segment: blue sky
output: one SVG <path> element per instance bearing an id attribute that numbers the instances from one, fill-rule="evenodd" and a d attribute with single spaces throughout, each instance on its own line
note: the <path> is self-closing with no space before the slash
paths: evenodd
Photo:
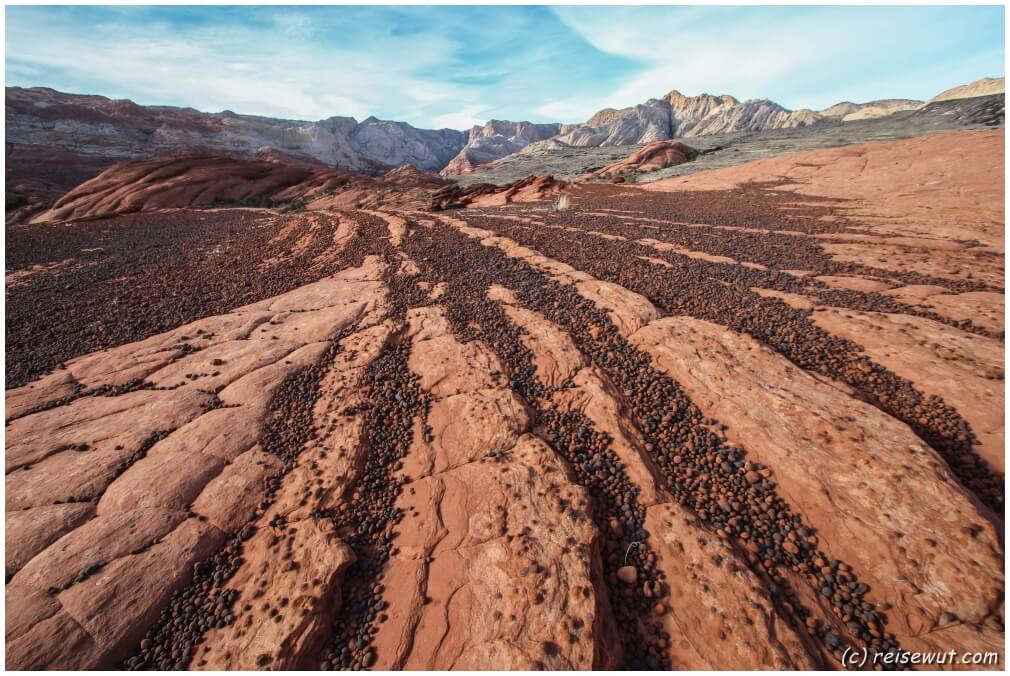
<path id="1" fill-rule="evenodd" d="M 336 115 L 403 120 L 418 126 L 465 128 L 491 118 L 581 122 L 600 108 L 632 105 L 668 92 L 730 94 L 742 99 L 768 97 L 790 108 L 822 108 L 842 100 L 864 101 L 881 98 L 929 98 L 943 89 L 983 77 L 1004 75 L 1004 9 L 1000 7 L 711 7 L 548 7 L 528 6 L 354 7 L 183 6 L 153 7 L 6 7 L 6 84 L 128 98 L 142 104 L 161 104 L 303 119 L 318 119 Z"/>

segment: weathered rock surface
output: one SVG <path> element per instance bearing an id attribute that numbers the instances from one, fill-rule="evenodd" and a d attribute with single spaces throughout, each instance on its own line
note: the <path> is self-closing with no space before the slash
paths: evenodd
<path id="1" fill-rule="evenodd" d="M 236 622 L 230 626 L 211 630 L 194 657 L 200 669 L 291 669 L 308 664 L 325 641 L 330 615 L 340 610 L 340 586 L 344 570 L 355 560 L 352 550 L 335 536 L 328 522 L 305 519 L 286 524 L 284 529 L 272 528 L 264 523 L 252 538 L 245 543 L 243 564 L 228 583 L 231 588 L 239 590 L 238 607 L 250 606 L 249 612 L 240 612 Z"/>
<path id="2" fill-rule="evenodd" d="M 27 563 L 61 537 L 90 519 L 94 515 L 95 509 L 94 505 L 89 503 L 72 503 L 43 506 L 32 509 L 9 512 L 6 516 L 6 530 L 8 543 L 5 550 L 5 569 L 8 576 L 21 569 Z"/>
<path id="3" fill-rule="evenodd" d="M 496 236 L 492 232 L 469 226 L 463 221 L 446 219 L 467 236 L 480 240 L 482 245 L 500 248 L 509 256 L 522 259 L 543 273 L 562 283 L 572 284 L 580 294 L 606 310 L 623 335 L 630 335 L 649 322 L 659 317 L 659 313 L 648 299 L 621 286 L 601 281 L 564 263 L 546 257 L 538 252 L 522 246 L 510 239 Z"/>
<path id="4" fill-rule="evenodd" d="M 437 177 L 401 167 L 377 178 L 318 166 L 272 161 L 235 159 L 207 156 L 176 156 L 117 164 L 62 196 L 50 209 L 32 219 L 36 223 L 105 217 L 112 215 L 173 208 L 293 205 L 312 208 L 330 208 L 350 204 L 359 205 L 390 203 L 404 204 L 420 198 L 415 194 L 439 189 L 449 184 Z"/>
<path id="5" fill-rule="evenodd" d="M 611 448 L 623 464 L 631 480 L 641 489 L 640 500 L 646 508 L 645 530 L 656 536 L 651 540 L 659 568 L 670 585 L 669 603 L 664 603 L 663 625 L 673 638 L 670 647 L 672 664 L 681 669 L 704 669 L 746 665 L 750 667 L 813 668 L 820 661 L 808 638 L 791 628 L 778 614 L 766 585 L 750 572 L 741 556 L 700 525 L 690 512 L 677 505 L 663 487 L 658 468 L 649 458 L 645 440 L 629 421 L 631 416 L 621 394 L 581 357 L 568 335 L 559 327 L 534 312 L 510 304 L 505 310 L 511 319 L 525 331 L 524 342 L 533 352 L 539 377 L 549 384 L 571 383 L 553 397 L 560 409 L 582 413 L 601 431 L 612 437 Z M 741 606 L 738 601 L 742 594 L 751 599 L 751 604 Z M 628 566 L 629 577 L 626 582 L 635 583 L 634 568 Z M 710 647 L 714 636 L 719 642 L 718 650 Z"/>
<path id="6" fill-rule="evenodd" d="M 775 190 L 792 190 L 800 194 L 839 198 L 848 201 L 843 206 L 853 218 L 859 219 L 861 229 L 887 236 L 910 236 L 951 240 L 978 241 L 988 246 L 1002 247 L 1003 220 L 1000 183 L 1004 170 L 1001 130 L 945 133 L 899 141 L 861 144 L 789 155 L 696 175 L 661 180 L 647 185 L 649 190 L 705 190 L 730 188 L 761 177 L 773 176 L 787 182 Z M 960 185 L 959 191 L 938 190 L 938 185 Z M 951 163 L 951 156 L 972 158 L 968 161 Z"/>
<path id="7" fill-rule="evenodd" d="M 967 134 L 864 148 L 784 164 L 785 187 L 766 166 L 672 193 L 595 181 L 565 186 L 565 204 L 526 202 L 476 190 L 474 208 L 449 211 L 324 206 L 351 193 L 311 193 L 306 214 L 243 209 L 155 213 L 9 228 L 15 348 L 19 386 L 7 391 L 6 661 L 14 668 L 514 668 L 814 669 L 840 667 L 845 646 L 990 652 L 1003 662 L 1002 423 L 1002 209 L 995 146 Z M 51 313 L 23 312 L 34 302 L 64 309 L 60 357 L 45 361 L 28 341 Z M 392 192 L 430 180 L 405 166 L 382 178 Z M 154 312 L 175 322 L 131 335 L 115 329 Z M 66 338 L 98 318 L 98 351 Z M 729 104 L 714 98 L 692 102 L 698 115 Z M 894 206 L 909 194 L 920 202 L 906 213 Z M 166 314 L 161 294 L 188 309 Z M 213 275 L 229 293 L 202 284 L 201 275 Z M 146 248 L 141 260 L 120 255 L 129 246 Z M 110 271 L 124 284 L 104 291 Z M 192 266 L 203 255 L 221 268 Z M 929 222 L 929 205 L 949 209 Z M 220 237 L 188 239 L 217 227 Z M 59 237 L 27 236 L 28 227 Z"/>
<path id="8" fill-rule="evenodd" d="M 694 159 L 698 154 L 696 150 L 678 141 L 660 141 L 648 145 L 630 155 L 623 161 L 606 166 L 593 172 L 593 176 L 601 178 L 610 178 L 623 175 L 651 171 L 677 165 Z"/>
<path id="9" fill-rule="evenodd" d="M 415 341 L 409 367 L 420 376 L 422 386 L 433 394 L 431 442 L 415 437 L 415 448 L 403 470 L 410 479 L 398 503 L 408 516 L 398 528 L 398 552 L 390 561 L 385 582 L 389 604 L 400 609 L 377 632 L 377 667 L 388 669 L 473 669 L 492 664 L 511 669 L 552 668 L 590 668 L 598 664 L 596 639 L 606 618 L 598 617 L 592 577 L 595 533 L 584 492 L 573 484 L 565 464 L 541 441 L 526 431 L 529 417 L 507 389 L 498 360 L 480 342 L 458 343 L 435 308 L 414 310 L 408 320 Z M 443 415 L 453 417 L 452 427 L 445 427 Z M 515 403 L 488 407 L 495 400 Z"/>
<path id="10" fill-rule="evenodd" d="M 538 201 L 554 197 L 562 193 L 568 184 L 564 181 L 558 181 L 550 176 L 531 176 L 504 186 L 490 184 L 476 184 L 464 187 L 457 185 L 450 185 L 434 193 L 431 198 L 431 209 L 438 211 L 448 209 L 475 207 L 497 206 L 530 201 Z"/>
<path id="11" fill-rule="evenodd" d="M 813 313 L 814 322 L 831 333 L 845 337 L 857 344 L 877 362 L 914 383 L 924 393 L 941 397 L 961 412 L 980 442 L 977 451 L 998 472 L 1004 472 L 1003 392 L 1004 388 L 1004 345 L 995 339 L 970 334 L 925 318 L 883 313 L 867 313 L 850 310 L 820 309 Z"/>
<path id="12" fill-rule="evenodd" d="M 821 668 L 821 660 L 810 638 L 778 614 L 772 595 L 762 581 L 748 568 L 742 556 L 715 535 L 698 528 L 697 520 L 673 502 L 651 506 L 646 512 L 645 529 L 657 535 L 652 542 L 671 588 L 668 613 L 663 618 L 664 626 L 674 638 L 671 642 L 671 660 L 678 669 L 722 669 L 744 665 L 750 668 L 807 669 Z M 739 604 L 740 597 L 746 597 L 749 603 Z"/>
<path id="13" fill-rule="evenodd" d="M 287 376 L 316 362 L 330 337 L 377 311 L 382 300 L 381 265 L 372 258 L 366 264 L 275 298 L 238 309 L 229 315 L 199 321 L 182 329 L 205 339 L 192 353 L 169 348 L 180 334 L 161 336 L 69 362 L 64 373 L 83 377 L 91 388 L 120 382 L 122 371 L 141 361 L 148 367 L 138 376 L 169 387 L 87 397 L 35 413 L 24 412 L 8 426 L 7 513 L 9 531 L 20 535 L 18 545 L 7 552 L 8 601 L 15 604 L 32 589 L 53 599 L 37 613 L 8 615 L 8 634 L 21 637 L 8 646 L 8 663 L 21 668 L 73 665 L 79 668 L 111 667 L 128 655 L 163 610 L 171 594 L 187 583 L 193 568 L 221 546 L 227 536 L 249 520 L 262 496 L 262 479 L 278 470 L 277 460 L 254 447 L 274 392 Z M 317 564 L 335 577 L 352 557 L 324 534 L 305 531 L 304 537 L 333 545 L 333 562 Z M 69 659 L 62 643 L 38 648 L 39 636 L 57 629 L 76 639 L 79 652 Z M 26 387 L 16 392 L 24 406 L 46 404 L 55 393 L 51 389 Z M 282 625 L 306 644 L 312 633 L 301 619 L 297 628 Z M 151 361 L 161 345 L 165 357 Z M 256 561 L 251 548 L 247 561 Z M 102 361 L 101 371 L 90 367 Z"/>
<path id="14" fill-rule="evenodd" d="M 1002 557 L 1001 538 L 990 519 L 994 516 L 967 495 L 936 454 L 902 424 L 814 378 L 750 338 L 698 319 L 681 317 L 656 320 L 632 336 L 632 340 L 651 355 L 657 367 L 678 380 L 703 412 L 725 424 L 728 438 L 746 450 L 750 459 L 768 467 L 787 500 L 806 516 L 826 551 L 849 563 L 870 586 L 871 600 L 891 605 L 889 625 L 902 642 L 937 650 L 939 636 L 957 635 L 967 648 L 984 650 L 999 640 L 991 625 L 1003 582 L 997 566 Z M 910 534 L 930 532 L 929 538 L 918 539 Z M 947 583 L 937 586 L 933 581 L 941 576 Z M 950 621 L 944 613 L 951 613 L 959 619 Z"/>
<path id="15" fill-rule="evenodd" d="M 444 177 L 469 173 L 478 167 L 519 151 L 529 144 L 551 138 L 562 132 L 565 125 L 555 123 L 547 124 L 536 124 L 528 122 L 513 122 L 497 120 L 490 120 L 482 127 L 475 126 L 469 132 L 466 145 L 440 172 Z"/>

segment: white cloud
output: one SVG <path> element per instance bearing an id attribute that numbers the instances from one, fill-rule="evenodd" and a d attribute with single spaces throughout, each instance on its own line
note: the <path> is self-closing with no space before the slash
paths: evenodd
<path id="1" fill-rule="evenodd" d="M 443 114 L 432 119 L 432 125 L 436 128 L 449 128 L 463 130 L 468 130 L 474 126 L 482 126 L 488 118 L 488 106 L 481 104 L 476 104 L 454 112 Z"/>
<path id="2" fill-rule="evenodd" d="M 718 8 L 692 7 L 600 8 L 584 11 L 580 8 L 562 7 L 556 10 L 570 27 L 599 49 L 614 54 L 636 59 L 644 64 L 643 70 L 604 99 L 603 105 L 618 107 L 632 105 L 653 97 L 661 97 L 674 88 L 690 96 L 701 93 L 730 94 L 743 98 L 765 97 L 770 84 L 787 76 L 801 64 L 834 58 L 833 47 L 839 41 L 832 38 L 838 25 L 820 25 L 800 17 L 758 16 L 728 13 Z"/>
<path id="3" fill-rule="evenodd" d="M 418 72 L 438 69 L 454 47 L 443 35 L 425 33 L 392 38 L 380 31 L 363 42 L 340 44 L 301 39 L 314 30 L 301 15 L 280 15 L 267 25 L 199 26 L 185 30 L 161 24 L 102 22 L 84 29 L 70 20 L 20 21 L 7 23 L 7 73 L 25 81 L 16 84 L 35 85 L 40 72 L 58 73 L 57 87 L 72 91 L 135 98 L 141 103 L 185 105 L 212 112 L 228 109 L 242 113 L 305 119 L 345 115 L 362 119 L 372 114 L 406 120 L 422 126 L 455 114 L 469 123 L 470 117 L 457 112 L 459 102 L 468 99 L 463 87 L 432 81 Z M 89 92 L 72 85 L 79 82 L 93 83 Z"/>
<path id="4" fill-rule="evenodd" d="M 565 23 L 599 50 L 640 61 L 644 69 L 600 100 L 602 105 L 622 108 L 677 89 L 686 94 L 731 94 L 740 98 L 771 98 L 788 107 L 823 107 L 847 98 L 859 101 L 890 97 L 927 97 L 947 86 L 982 76 L 985 66 L 952 67 L 965 54 L 977 55 L 970 63 L 1002 63 L 1002 56 L 982 55 L 986 48 L 973 44 L 986 19 L 954 8 L 924 7 L 577 7 L 565 6 L 554 10 Z"/>
<path id="5" fill-rule="evenodd" d="M 844 98 L 928 97 L 940 90 L 983 75 L 1002 75 L 1002 13 L 999 35 L 978 39 L 988 17 L 960 20 L 960 8 L 639 7 L 407 8 L 345 6 L 338 8 L 264 8 L 214 7 L 161 10 L 148 7 L 76 8 L 11 7 L 6 11 L 7 84 L 51 86 L 66 91 L 132 98 L 143 104 L 168 104 L 300 119 L 374 115 L 420 126 L 466 128 L 487 118 L 581 122 L 601 108 L 631 106 L 676 88 L 686 94 L 727 93 L 741 98 L 768 97 L 790 107 L 829 105 Z"/>
<path id="6" fill-rule="evenodd" d="M 582 123 L 600 108 L 600 100 L 587 101 L 583 100 L 556 100 L 536 107 L 533 112 L 541 119 L 548 119 L 554 121 L 574 123 Z"/>

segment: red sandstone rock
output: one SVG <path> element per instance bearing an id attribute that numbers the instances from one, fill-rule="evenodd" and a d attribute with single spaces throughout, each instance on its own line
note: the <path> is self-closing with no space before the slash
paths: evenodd
<path id="1" fill-rule="evenodd" d="M 697 157 L 698 151 L 679 141 L 666 140 L 652 143 L 631 154 L 625 159 L 619 162 L 611 164 L 591 172 L 591 176 L 602 178 L 613 178 L 613 183 L 624 183 L 624 174 L 634 174 L 656 170 L 678 165 L 689 161 Z"/>
<path id="2" fill-rule="evenodd" d="M 521 202 L 536 201 L 552 198 L 562 193 L 567 185 L 566 181 L 559 181 L 550 176 L 530 176 L 504 186 L 482 183 L 461 187 L 457 185 L 447 186 L 432 195 L 431 206 L 432 210 L 486 206 L 498 206 Z"/>
<path id="3" fill-rule="evenodd" d="M 12 668 L 110 668 L 153 647 L 148 632 L 169 608 L 175 638 L 198 612 L 178 600 L 203 561 L 240 551 L 218 586 L 236 594 L 207 627 L 172 645 L 171 665 L 217 669 L 309 668 L 348 664 L 390 669 L 605 669 L 644 662 L 628 635 L 662 657 L 661 666 L 695 669 L 814 669 L 840 666 L 832 641 L 856 642 L 857 632 L 800 566 L 761 564 L 757 544 L 713 526 L 711 511 L 755 517 L 769 501 L 737 500 L 767 486 L 811 530 L 783 528 L 777 551 L 797 556 L 805 538 L 825 555 L 816 572 L 845 573 L 866 584 L 865 600 L 905 650 L 1003 650 L 1002 520 L 912 425 L 929 426 L 931 394 L 941 399 L 979 442 L 970 453 L 1002 471 L 1001 254 L 968 241 L 1002 232 L 985 201 L 927 191 L 912 167 L 917 199 L 956 205 L 965 222 L 944 225 L 959 236 L 894 233 L 903 223 L 882 215 L 859 225 L 877 233 L 839 231 L 792 201 L 762 213 L 763 188 L 754 188 L 732 219 L 711 205 L 742 204 L 739 191 L 693 194 L 685 202 L 597 182 L 573 189 L 539 178 L 501 191 L 446 192 L 483 209 L 452 213 L 330 208 L 358 189 L 324 195 L 335 183 L 304 181 L 311 211 L 277 225 L 278 257 L 319 249 L 308 266 L 331 272 L 286 293 L 252 301 L 137 341 L 67 359 L 50 373 L 7 392 L 6 661 Z M 884 208 L 871 179 L 887 155 L 878 148 L 812 168 L 793 158 L 789 169 L 835 191 L 854 171 L 866 213 Z M 858 356 L 884 368 L 852 383 L 843 369 L 803 370 L 787 351 L 821 330 L 832 350 L 824 364 Z M 685 493 L 674 473 L 701 432 L 712 431 L 719 450 L 741 449 L 743 465 L 721 455 Z M 863 389 L 886 376 L 924 393 L 920 421 L 905 421 Z M 438 181 L 401 167 L 384 177 L 391 195 L 434 190 Z M 659 452 L 667 428 L 646 432 L 666 417 L 692 421 L 667 458 Z M 110 187 L 112 209 L 148 194 L 155 205 L 169 177 L 133 191 Z M 376 560 L 362 533 L 388 536 L 389 557 L 363 578 L 360 564 Z M 577 208 L 567 213 L 522 198 L 568 189 Z M 421 396 L 404 428 L 376 416 L 400 409 L 403 394 Z M 579 421 L 567 437 L 553 435 L 546 412 Z M 59 280 L 76 262 L 15 276 Z M 965 196 L 987 194 L 993 192 L 981 176 L 969 174 Z M 371 616 L 365 632 L 338 633 L 348 619 Z M 375 462 L 394 433 L 403 453 Z M 354 510 L 379 496 L 389 499 L 389 511 Z M 947 138 L 933 137 L 932 144 L 957 169 Z M 270 274 L 271 261 L 250 259 L 249 274 Z M 277 156 L 293 175 L 317 170 Z M 667 220 L 674 203 L 692 223 Z M 745 335 L 753 316 L 769 321 Z M 856 261 L 872 270 L 830 267 Z M 914 263 L 925 280 L 901 272 Z M 407 345 L 395 370 L 388 358 Z M 642 608 L 629 617 L 627 598 Z"/>
<path id="4" fill-rule="evenodd" d="M 116 164 L 65 194 L 48 210 L 32 219 L 37 223 L 99 217 L 142 211 L 194 207 L 278 206 L 323 208 L 345 205 L 422 202 L 429 192 L 447 186 L 447 181 L 411 168 L 400 167 L 376 178 L 351 172 L 326 168 L 316 164 L 279 158 L 274 153 L 270 159 L 237 159 L 198 155 L 161 158 Z"/>

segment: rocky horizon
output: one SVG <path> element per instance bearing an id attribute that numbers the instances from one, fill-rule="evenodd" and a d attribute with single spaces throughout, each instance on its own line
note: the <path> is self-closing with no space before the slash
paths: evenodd
<path id="1" fill-rule="evenodd" d="M 876 101 L 863 104 L 841 103 L 821 111 L 803 110 L 791 111 L 767 99 L 740 101 L 731 96 L 686 96 L 674 89 L 663 97 L 626 108 L 600 110 L 582 124 L 536 123 L 521 121 L 493 120 L 465 131 L 418 129 L 405 122 L 381 120 L 372 115 L 359 123 L 354 117 L 333 116 L 319 121 L 287 120 L 231 112 L 207 113 L 184 107 L 138 105 L 128 100 L 114 100 L 98 95 L 69 94 L 43 87 L 5 89 L 8 153 L 17 159 L 20 146 L 62 155 L 80 155 L 87 169 L 78 169 L 78 179 L 103 163 L 162 155 L 214 151 L 250 156 L 267 148 L 320 162 L 330 167 L 377 174 L 403 164 L 448 175 L 462 174 L 522 150 L 525 146 L 554 139 L 573 146 L 618 146 L 731 132 L 778 129 L 886 115 L 922 103 L 910 101 Z M 1002 79 L 987 79 L 985 85 L 966 85 L 956 91 L 973 95 L 1002 91 Z"/>

